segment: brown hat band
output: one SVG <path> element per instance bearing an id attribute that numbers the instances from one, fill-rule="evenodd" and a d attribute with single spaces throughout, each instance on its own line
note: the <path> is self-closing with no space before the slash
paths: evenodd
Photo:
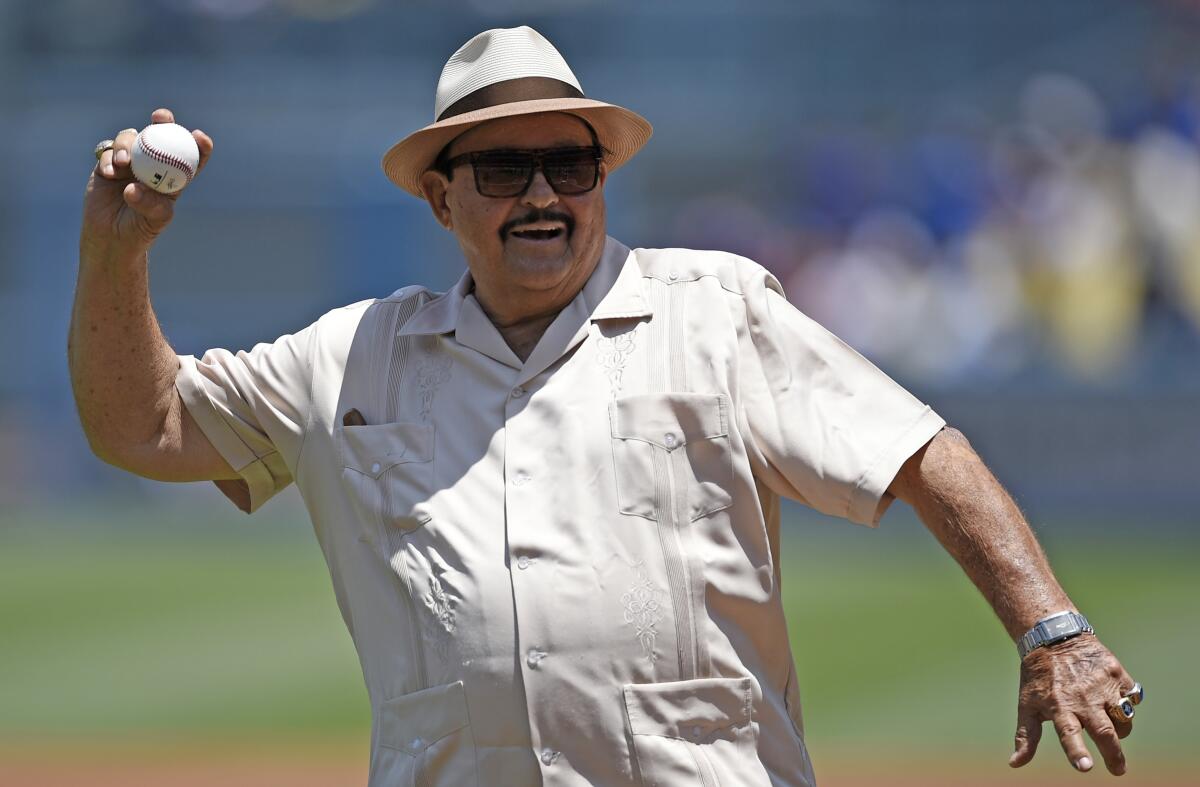
<path id="1" fill-rule="evenodd" d="M 542 99 L 585 98 L 584 94 L 572 85 L 551 77 L 520 77 L 487 85 L 466 95 L 452 104 L 438 116 L 437 121 L 488 107 L 510 103 Z"/>

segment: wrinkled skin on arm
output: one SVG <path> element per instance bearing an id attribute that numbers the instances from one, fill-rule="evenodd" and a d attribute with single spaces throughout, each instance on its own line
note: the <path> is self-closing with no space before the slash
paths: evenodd
<path id="1" fill-rule="evenodd" d="M 1054 576 L 1045 555 L 1018 508 L 960 432 L 947 427 L 905 463 L 887 492 L 912 506 L 924 524 L 954 558 L 991 605 L 1014 642 L 1042 618 L 1063 610 L 1077 610 Z M 1069 762 L 1080 771 L 1090 770 L 1093 764 L 1083 737 L 1085 729 L 1097 746 L 1109 771 L 1118 776 L 1127 770 L 1120 740 L 1132 732 L 1132 721 L 1115 724 L 1105 710 L 1133 687 L 1134 682 L 1118 660 L 1094 635 L 1086 634 L 1031 652 L 1021 665 L 1015 750 L 1008 763 L 1017 768 L 1032 760 L 1040 740 L 1043 722 L 1052 721 Z"/>

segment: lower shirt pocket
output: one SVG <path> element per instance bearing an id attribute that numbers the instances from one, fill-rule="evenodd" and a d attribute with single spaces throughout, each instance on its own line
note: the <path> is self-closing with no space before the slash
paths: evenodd
<path id="1" fill-rule="evenodd" d="M 703 787 L 769 787 L 770 780 L 757 755 L 757 726 L 753 719 L 753 677 L 739 678 L 711 678 L 648 684 L 628 684 L 622 687 L 630 734 L 634 749 L 633 755 L 642 784 L 648 787 L 675 787 L 679 785 L 699 785 Z"/>
<path id="2" fill-rule="evenodd" d="M 379 708 L 377 723 L 377 744 L 372 756 L 369 787 L 425 787 L 429 785 L 460 785 L 478 787 L 475 745 L 469 721 L 464 683 L 458 682 L 429 688 L 384 701 Z"/>

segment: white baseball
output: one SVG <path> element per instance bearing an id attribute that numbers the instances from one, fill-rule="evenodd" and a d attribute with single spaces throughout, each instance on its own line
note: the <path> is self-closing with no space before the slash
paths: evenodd
<path id="1" fill-rule="evenodd" d="M 175 123 L 158 123 L 149 125 L 138 134 L 131 151 L 131 167 L 134 177 L 140 182 L 161 193 L 172 194 L 181 191 L 195 175 L 199 162 L 199 151 L 195 140 L 189 130 Z"/>

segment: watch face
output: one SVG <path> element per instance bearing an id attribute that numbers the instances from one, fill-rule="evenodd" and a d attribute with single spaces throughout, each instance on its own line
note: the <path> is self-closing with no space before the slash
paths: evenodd
<path id="1" fill-rule="evenodd" d="M 1058 636 L 1079 631 L 1079 625 L 1074 619 L 1067 617 L 1063 617 L 1047 625 L 1052 636 Z"/>

